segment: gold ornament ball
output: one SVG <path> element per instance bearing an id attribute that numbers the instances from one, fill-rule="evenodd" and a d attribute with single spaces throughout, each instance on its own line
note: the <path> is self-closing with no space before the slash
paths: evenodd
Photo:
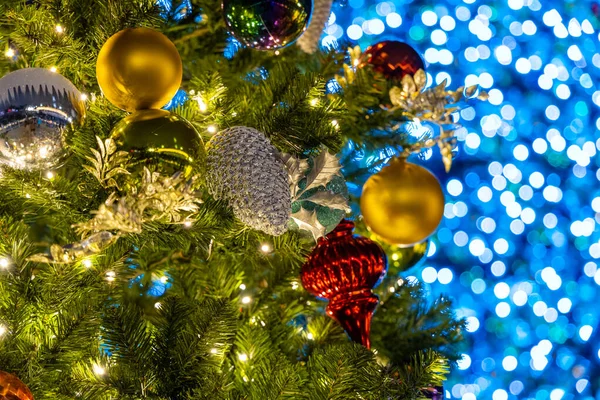
<path id="1" fill-rule="evenodd" d="M 121 109 L 131 112 L 144 109 L 159 109 L 171 100 L 181 85 L 182 77 L 182 62 L 176 47 L 168 38 L 158 31 L 146 28 L 129 28 L 121 31 L 109 38 L 103 46 L 98 56 L 96 67 L 97 79 L 103 93 L 110 102 Z"/>
<path id="2" fill-rule="evenodd" d="M 31 392 L 28 388 L 19 378 L 14 375 L 10 374 L 6 372 L 0 371 L 0 400 L 35 400 Z"/>
<path id="3" fill-rule="evenodd" d="M 205 150 L 203 141 L 197 130 L 186 120 L 178 115 L 165 110 L 140 110 L 122 119 L 113 129 L 111 135 L 120 150 L 129 152 L 131 156 L 129 167 L 137 171 L 142 170 L 144 166 L 148 167 L 151 171 L 155 171 L 165 175 L 171 175 L 178 171 L 190 176 L 196 167 L 203 163 L 205 156 Z"/>
<path id="4" fill-rule="evenodd" d="M 390 244 L 402 246 L 411 246 L 424 240 L 435 231 L 443 216 L 445 202 L 443 193 L 440 183 L 434 175 L 424 167 L 408 162 L 401 158 L 396 158 L 378 173 L 370 177 L 364 185 L 360 203 L 361 211 L 366 225 L 374 233 Z"/>

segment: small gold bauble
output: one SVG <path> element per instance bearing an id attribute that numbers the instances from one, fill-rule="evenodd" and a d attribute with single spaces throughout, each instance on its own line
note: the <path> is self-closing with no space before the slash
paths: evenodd
<path id="1" fill-rule="evenodd" d="M 406 161 L 400 157 L 391 161 L 390 165 L 385 167 L 378 173 L 370 177 L 364 185 L 360 203 L 362 215 L 365 223 L 369 229 L 388 243 L 403 246 L 410 246 L 426 239 L 435 231 L 443 216 L 445 202 L 443 191 L 437 178 L 429 171 L 423 167 Z"/>
<path id="2" fill-rule="evenodd" d="M 103 46 L 98 56 L 96 67 L 97 79 L 103 93 L 110 102 L 121 109 L 131 112 L 144 109 L 159 109 L 171 100 L 181 85 L 182 77 L 182 62 L 176 47 L 168 38 L 158 31 L 146 28 L 129 28 L 121 31 L 109 38 Z"/>
<path id="3" fill-rule="evenodd" d="M 195 165 L 200 165 L 206 156 L 202 138 L 195 128 L 187 121 L 176 114 L 163 110 L 140 110 L 126 117 L 115 126 L 111 135 L 120 150 L 129 152 L 132 158 L 128 168 L 141 169 L 145 166 L 154 171 L 167 175 L 171 175 L 176 172 L 182 172 L 187 176 L 191 175 Z"/>

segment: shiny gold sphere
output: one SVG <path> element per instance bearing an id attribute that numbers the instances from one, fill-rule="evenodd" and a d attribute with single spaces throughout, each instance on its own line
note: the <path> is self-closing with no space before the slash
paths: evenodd
<path id="1" fill-rule="evenodd" d="M 139 172 L 145 167 L 165 175 L 171 175 L 177 172 L 182 172 L 188 177 L 204 163 L 205 151 L 203 140 L 195 128 L 187 121 L 178 115 L 165 110 L 140 110 L 124 118 L 114 127 L 111 135 L 120 150 L 129 152 L 131 159 L 128 169 L 134 172 Z"/>
<path id="2" fill-rule="evenodd" d="M 99 53 L 96 66 L 97 79 L 103 93 L 110 102 L 121 109 L 131 112 L 144 109 L 159 109 L 171 100 L 181 85 L 182 77 L 182 62 L 176 47 L 168 38 L 158 31 L 146 28 L 129 28 L 116 33 L 106 41 Z"/>
<path id="3" fill-rule="evenodd" d="M 445 202 L 443 192 L 439 182 L 435 176 L 425 168 L 415 164 L 407 162 L 403 159 L 397 158 L 379 172 L 368 179 L 363 188 L 360 205 L 364 221 L 368 228 L 386 242 L 401 246 L 411 246 L 424 240 L 435 231 L 443 216 Z"/>

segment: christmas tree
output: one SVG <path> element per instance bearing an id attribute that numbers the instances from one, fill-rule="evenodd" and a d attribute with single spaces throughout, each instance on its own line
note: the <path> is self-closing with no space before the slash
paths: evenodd
<path id="1" fill-rule="evenodd" d="M 1 40 L 6 53 L 0 64 L 2 106 L 0 140 L 0 399 L 396 399 L 439 398 L 443 381 L 457 355 L 463 322 L 454 317 L 451 303 L 445 296 L 431 301 L 418 283 L 402 280 L 399 274 L 415 265 L 427 251 L 427 239 L 443 216 L 443 195 L 435 176 L 405 157 L 438 146 L 447 169 L 452 162 L 454 114 L 467 99 L 486 96 L 474 87 L 451 90 L 427 84 L 422 60 L 409 44 L 384 41 L 362 52 L 357 48 L 316 49 L 331 4 L 317 3 L 308 29 L 312 3 L 224 1 L 157 2 L 153 0 L 40 0 L 2 3 Z M 360 162 L 363 154 L 381 150 L 389 164 Z M 435 128 L 420 136 L 422 123 Z"/>

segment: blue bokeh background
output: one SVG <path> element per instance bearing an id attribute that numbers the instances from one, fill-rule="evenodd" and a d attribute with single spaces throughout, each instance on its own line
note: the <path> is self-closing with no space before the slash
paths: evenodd
<path id="1" fill-rule="evenodd" d="M 335 5 L 321 43 L 349 42 L 363 47 L 388 39 L 405 41 L 419 51 L 426 61 L 430 85 L 447 79 L 452 87 L 477 84 L 490 93 L 489 101 L 461 111 L 458 120 L 464 127 L 458 130 L 458 156 L 450 173 L 446 175 L 437 148 L 426 154 L 422 163 L 437 174 L 446 189 L 447 201 L 444 220 L 432 240 L 427 261 L 414 273 L 435 294 L 446 293 L 454 298 L 458 315 L 468 318 L 468 332 L 462 360 L 445 386 L 446 398 L 470 400 L 479 399 L 505 400 L 510 399 L 558 400 L 563 399 L 600 400 L 600 336 L 598 332 L 600 272 L 596 259 L 600 258 L 600 163 L 598 139 L 600 94 L 597 84 L 599 75 L 600 5 L 590 1 L 530 0 L 444 0 L 434 1 L 370 0 L 349 0 Z"/>

